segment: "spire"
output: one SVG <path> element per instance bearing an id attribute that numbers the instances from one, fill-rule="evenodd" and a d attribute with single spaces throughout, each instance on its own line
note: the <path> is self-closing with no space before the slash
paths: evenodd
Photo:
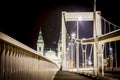
<path id="1" fill-rule="evenodd" d="M 40 30 L 38 38 L 37 43 L 43 43 L 43 39 L 41 29 Z"/>

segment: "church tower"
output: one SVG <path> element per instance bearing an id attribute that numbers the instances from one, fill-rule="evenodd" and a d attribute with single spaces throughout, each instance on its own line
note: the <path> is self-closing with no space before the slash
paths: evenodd
<path id="1" fill-rule="evenodd" d="M 44 43 L 41 30 L 40 30 L 37 42 L 37 51 L 40 52 L 43 56 L 44 44 Z"/>
<path id="2" fill-rule="evenodd" d="M 37 42 L 37 50 L 40 54 L 45 56 L 49 58 L 49 59 L 57 64 L 59 68 L 60 68 L 62 60 L 62 49 L 61 38 L 61 34 L 60 32 L 59 38 L 57 52 L 58 50 L 57 56 L 54 50 L 53 52 L 51 49 L 48 51 L 44 53 L 44 40 L 43 39 L 41 30 L 40 30 Z"/>

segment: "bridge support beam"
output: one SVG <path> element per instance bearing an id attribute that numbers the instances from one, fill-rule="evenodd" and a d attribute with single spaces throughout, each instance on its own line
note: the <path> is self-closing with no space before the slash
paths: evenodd
<path id="1" fill-rule="evenodd" d="M 64 18 L 65 12 L 62 12 L 62 31 L 61 29 L 62 33 L 62 70 L 65 70 L 66 68 L 66 63 L 67 65 L 66 58 L 66 33 L 65 20 Z"/>

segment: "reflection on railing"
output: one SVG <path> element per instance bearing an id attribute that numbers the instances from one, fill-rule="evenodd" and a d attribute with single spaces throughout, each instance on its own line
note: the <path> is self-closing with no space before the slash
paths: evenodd
<path id="1" fill-rule="evenodd" d="M 55 77 L 54 76 L 58 70 L 58 66 L 54 63 L 48 59 L 40 55 L 34 50 L 17 41 L 10 37 L 0 32 L 0 80 L 51 80 Z"/>

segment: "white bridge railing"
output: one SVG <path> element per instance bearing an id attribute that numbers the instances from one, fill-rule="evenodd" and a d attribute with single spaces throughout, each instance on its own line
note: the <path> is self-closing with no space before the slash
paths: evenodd
<path id="1" fill-rule="evenodd" d="M 56 73 L 59 69 L 58 66 L 47 58 L 41 55 L 36 51 L 30 48 L 16 40 L 0 32 L 0 80 L 52 80 L 54 77 Z"/>

